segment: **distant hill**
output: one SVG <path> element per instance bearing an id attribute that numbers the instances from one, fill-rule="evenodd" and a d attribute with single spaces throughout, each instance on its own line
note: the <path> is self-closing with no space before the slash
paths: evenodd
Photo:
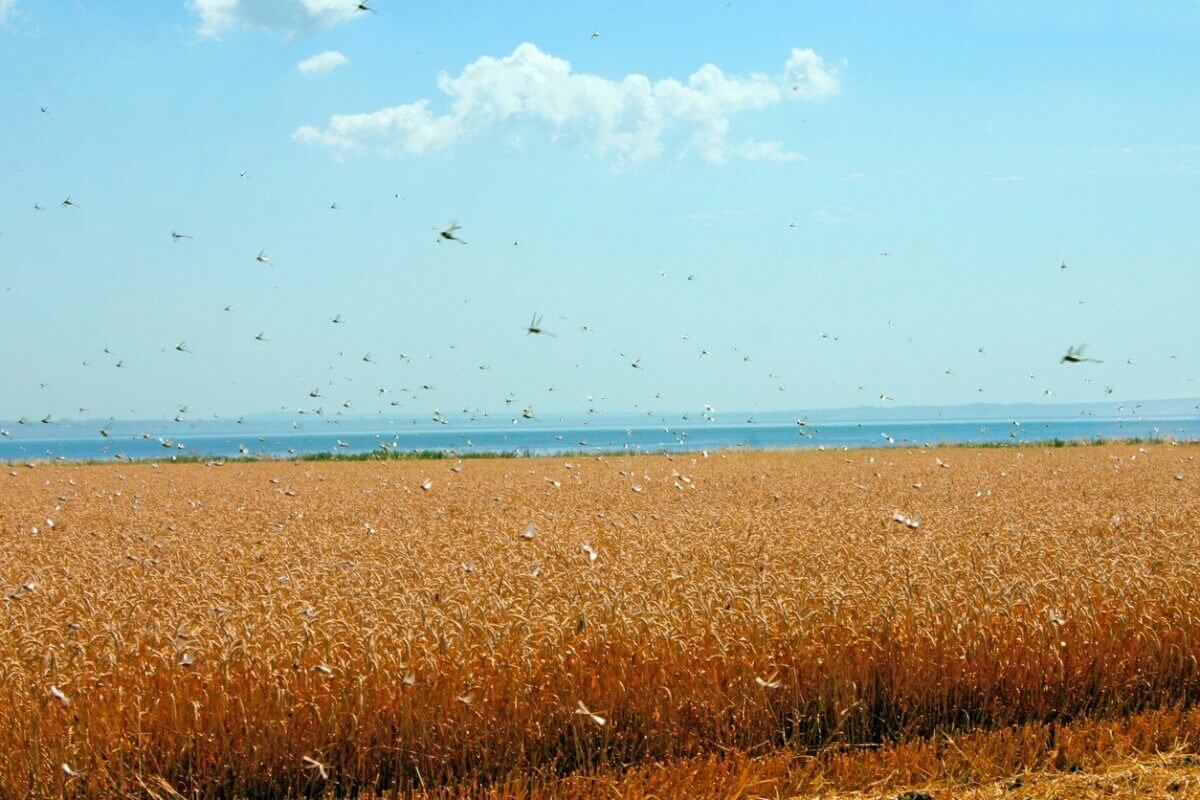
<path id="1" fill-rule="evenodd" d="M 1062 420 L 1085 416 L 1111 418 L 1134 416 L 1151 417 L 1200 417 L 1200 398 L 1180 398 L 1133 401 L 1114 401 L 1094 403 L 1021 403 L 1017 404 L 983 403 L 947 406 L 920 405 L 908 406 L 876 405 L 837 409 L 761 413 L 754 416 L 759 423 L 791 421 L 806 417 L 811 422 L 887 422 L 1004 420 L 1013 419 Z"/>

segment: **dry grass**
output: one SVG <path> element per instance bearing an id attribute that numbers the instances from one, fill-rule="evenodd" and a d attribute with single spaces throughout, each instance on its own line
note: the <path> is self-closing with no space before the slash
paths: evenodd
<path id="1" fill-rule="evenodd" d="M 1146 716 L 1147 709 L 1187 709 L 1200 689 L 1200 447 L 1114 446 L 1098 448 L 796 453 L 517 461 L 395 462 L 13 468 L 0 493 L 0 731 L 0 796 L 278 797 L 360 790 L 508 796 L 650 796 L 655 773 L 665 776 L 655 796 L 742 796 L 874 789 L 942 780 L 976 786 L 1023 769 L 1061 769 L 1069 748 L 1128 757 L 1178 746 L 1200 732 L 1195 714 L 1177 710 Z M 580 702 L 607 721 L 576 713 Z"/>
<path id="2" fill-rule="evenodd" d="M 1200 757 L 1177 752 L 1175 736 L 1200 730 L 1200 715 L 1174 712 L 1148 712 L 1117 723 L 1095 721 L 1058 727 L 1059 747 L 1046 750 L 1046 727 L 1035 723 L 1021 728 L 912 742 L 878 749 L 826 750 L 814 755 L 779 750 L 756 758 L 738 754 L 698 757 L 644 766 L 621 773 L 602 773 L 534 783 L 519 776 L 491 786 L 461 786 L 429 794 L 425 797 L 485 800 L 585 800 L 596 797 L 642 800 L 678 797 L 693 800 L 724 800 L 728 798 L 911 798 L 923 795 L 939 798 L 1009 798 L 1013 800 L 1112 797 L 1200 797 Z"/>

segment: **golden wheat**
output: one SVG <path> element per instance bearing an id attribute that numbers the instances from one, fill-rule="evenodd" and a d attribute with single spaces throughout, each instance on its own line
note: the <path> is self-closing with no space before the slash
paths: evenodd
<path id="1" fill-rule="evenodd" d="M 961 732 L 1123 717 L 1149 709 L 1187 707 L 1200 692 L 1200 447 L 1106 447 L 714 454 L 703 456 L 355 463 L 231 463 L 220 465 L 12 466 L 0 485 L 0 796 L 280 797 L 350 791 L 427 791 L 604 774 L 653 762 L 911 741 Z"/>

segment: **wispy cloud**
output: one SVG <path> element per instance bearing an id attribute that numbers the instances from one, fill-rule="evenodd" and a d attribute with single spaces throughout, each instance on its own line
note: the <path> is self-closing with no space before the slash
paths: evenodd
<path id="1" fill-rule="evenodd" d="M 189 0 L 189 6 L 199 19 L 199 31 L 202 36 L 217 37 L 229 29 L 250 28 L 267 30 L 289 36 L 307 33 L 329 28 L 358 16 L 358 0 Z"/>
<path id="2" fill-rule="evenodd" d="M 14 16 L 16 5 L 16 0 L 0 0 L 0 24 L 6 23 Z"/>
<path id="3" fill-rule="evenodd" d="M 762 160 L 783 163 L 799 162 L 808 160 L 806 156 L 800 153 L 786 150 L 780 141 L 770 141 L 747 140 L 733 148 L 733 152 L 740 157 L 750 160 Z"/>
<path id="4" fill-rule="evenodd" d="M 843 224 L 860 221 L 870 217 L 870 213 L 849 208 L 837 208 L 824 203 L 810 213 L 813 219 L 823 224 Z"/>
<path id="5" fill-rule="evenodd" d="M 326 51 L 297 63 L 297 70 L 306 77 L 315 77 L 327 74 L 348 62 L 347 57 L 338 51 Z"/>
<path id="6" fill-rule="evenodd" d="M 1135 147 L 1128 145 L 1123 146 L 1103 148 L 1093 148 L 1089 151 L 1093 154 L 1102 155 L 1127 155 L 1136 152 Z"/>
<path id="7" fill-rule="evenodd" d="M 690 219 L 709 222 L 721 219 L 738 218 L 749 218 L 755 214 L 749 209 L 727 208 L 714 211 L 705 211 L 693 212 L 688 215 Z"/>
<path id="8" fill-rule="evenodd" d="M 555 140 L 575 140 L 596 156 L 611 158 L 621 166 L 637 165 L 662 155 L 672 137 L 681 137 L 681 153 L 695 153 L 711 163 L 724 163 L 730 156 L 784 162 L 804 160 L 801 154 L 788 151 L 781 142 L 750 140 L 730 144 L 729 137 L 733 116 L 786 102 L 819 101 L 836 95 L 841 87 L 836 72 L 811 50 L 793 49 L 779 75 L 730 76 L 713 64 L 704 65 L 685 80 L 667 78 L 655 81 L 634 72 L 618 80 L 573 71 L 569 62 L 545 53 L 533 44 L 523 43 L 505 57 L 485 56 L 466 66 L 458 76 L 440 75 L 436 84 L 449 103 L 447 114 L 434 113 L 427 98 L 366 113 L 335 115 L 324 127 L 305 125 L 294 133 L 296 141 L 325 146 L 341 153 L 374 151 L 387 155 L 419 155 L 449 147 L 460 139 L 484 132 L 511 121 L 531 122 L 546 128 Z"/>
<path id="9" fill-rule="evenodd" d="M 1011 182 L 1019 182 L 1023 180 L 1023 177 L 1019 175 L 1006 175 L 1002 176 L 994 176 L 990 178 L 994 182 L 1006 183 Z"/>

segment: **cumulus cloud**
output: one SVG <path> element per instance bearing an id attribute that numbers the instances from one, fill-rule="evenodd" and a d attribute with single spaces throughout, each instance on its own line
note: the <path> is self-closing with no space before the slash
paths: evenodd
<path id="1" fill-rule="evenodd" d="M 333 27 L 358 15 L 358 0 L 190 0 L 189 4 L 192 10 L 199 18 L 201 35 L 217 37 L 227 30 L 242 27 L 261 29 L 288 35 L 308 33 Z"/>
<path id="2" fill-rule="evenodd" d="M 811 50 L 793 49 L 781 73 L 733 76 L 708 63 L 684 80 L 669 78 L 653 81 L 641 74 L 629 74 L 618 81 L 573 71 L 569 62 L 542 52 L 537 46 L 524 42 L 506 57 L 485 56 L 466 66 L 457 77 L 442 73 L 436 83 L 448 102 L 447 113 L 434 113 L 429 98 L 365 113 L 334 115 L 324 127 L 307 125 L 294 132 L 296 141 L 325 146 L 341 153 L 374 151 L 389 155 L 419 155 L 449 147 L 460 139 L 505 124 L 528 124 L 548 129 L 553 139 L 577 141 L 597 156 L 611 158 L 621 165 L 636 165 L 661 155 L 671 142 L 679 141 L 681 152 L 695 153 L 711 163 L 724 163 L 730 156 L 784 162 L 803 160 L 802 154 L 787 151 L 781 142 L 749 140 L 730 144 L 731 118 L 738 113 L 759 110 L 788 101 L 819 101 L 837 94 L 840 87 L 836 72 Z"/>
<path id="3" fill-rule="evenodd" d="M 314 77 L 324 75 L 349 62 L 347 57 L 338 51 L 326 51 L 297 63 L 297 70 L 306 77 Z"/>

